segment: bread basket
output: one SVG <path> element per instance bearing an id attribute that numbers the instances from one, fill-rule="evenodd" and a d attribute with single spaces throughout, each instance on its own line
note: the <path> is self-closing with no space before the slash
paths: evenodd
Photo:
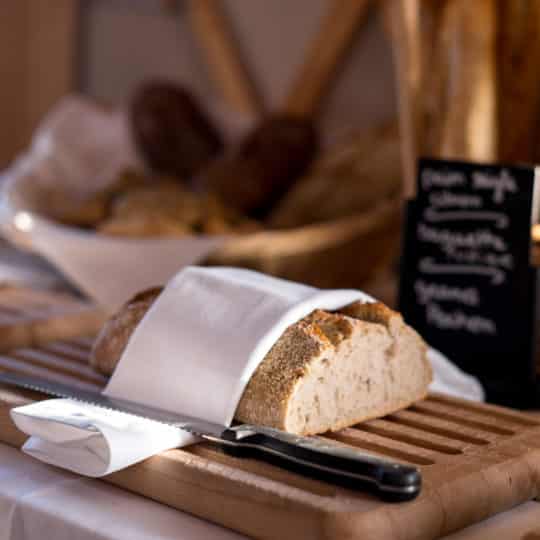
<path id="1" fill-rule="evenodd" d="M 397 198 L 382 202 L 368 212 L 324 223 L 311 225 L 288 230 L 269 230 L 229 240 L 217 248 L 204 259 L 206 264 L 243 267 L 324 288 L 337 287 L 361 288 L 392 261 L 398 251 L 401 201 Z"/>
<path id="2" fill-rule="evenodd" d="M 246 267 L 274 275 L 323 287 L 349 286 L 360 287 L 396 254 L 399 228 L 399 200 L 387 199 L 362 213 L 323 223 L 282 230 L 267 230 L 240 236 L 215 236 L 195 235 L 176 239 L 158 238 L 139 239 L 111 237 L 57 223 L 47 217 L 46 201 L 36 196 L 36 184 L 61 181 L 68 188 L 86 186 L 91 180 L 93 189 L 124 166 L 136 164 L 137 159 L 129 144 L 121 116 L 97 111 L 95 106 L 70 97 L 52 111 L 37 131 L 30 149 L 3 176 L 0 226 L 5 237 L 18 246 L 43 255 L 89 296 L 108 309 L 114 309 L 143 288 L 164 283 L 182 267 L 191 264 L 214 264 Z M 96 163 L 103 165 L 97 170 Z"/>

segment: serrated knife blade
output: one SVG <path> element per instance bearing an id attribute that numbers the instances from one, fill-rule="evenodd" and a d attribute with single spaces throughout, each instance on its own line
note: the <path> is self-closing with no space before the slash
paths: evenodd
<path id="1" fill-rule="evenodd" d="M 106 409 L 133 415 L 185 430 L 197 436 L 209 434 L 219 437 L 226 428 L 222 425 L 209 422 L 182 414 L 178 414 L 151 407 L 126 400 L 110 397 L 100 392 L 76 388 L 65 384 L 36 377 L 9 373 L 0 373 L 0 383 L 35 391 L 55 397 L 72 399 L 84 403 Z"/>
<path id="2" fill-rule="evenodd" d="M 80 389 L 61 383 L 40 378 L 12 373 L 0 373 L 0 384 L 22 388 L 61 398 L 67 398 L 102 408 L 132 415 L 182 429 L 208 442 L 220 445 L 225 452 L 238 457 L 256 457 L 296 472 L 355 489 L 369 490 L 387 500 L 399 502 L 414 499 L 421 490 L 421 476 L 417 469 L 408 465 L 388 461 L 372 454 L 319 437 L 302 437 L 269 427 L 243 424 L 229 428 L 223 425 L 182 414 L 166 411 L 123 399 L 114 398 L 95 391 Z"/>

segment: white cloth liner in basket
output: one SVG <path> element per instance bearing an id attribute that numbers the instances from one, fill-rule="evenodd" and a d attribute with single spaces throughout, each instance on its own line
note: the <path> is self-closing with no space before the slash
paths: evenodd
<path id="1" fill-rule="evenodd" d="M 322 290 L 241 269 L 189 267 L 180 272 L 167 286 L 134 332 L 114 374 L 105 390 L 106 394 L 197 417 L 229 426 L 244 388 L 255 369 L 287 326 L 299 320 L 316 308 L 336 309 L 357 300 L 371 302 L 372 298 L 357 290 Z M 184 431 L 154 422 L 68 400 L 49 400 L 13 409 L 12 416 L 19 429 L 32 436 L 23 447 L 25 452 L 43 461 L 89 476 L 102 476 L 133 464 L 161 451 L 190 444 L 196 439 Z M 484 397 L 479 382 L 463 373 L 433 349 L 429 354 L 436 374 L 432 388 L 467 398 L 480 400 Z"/>
<path id="2" fill-rule="evenodd" d="M 0 178 L 2 185 L 2 199 L 0 207 L 0 232 L 9 240 L 18 246 L 38 253 L 55 265 L 76 285 L 106 309 L 115 310 L 140 290 L 167 282 L 182 267 L 196 263 L 226 241 L 226 237 L 215 235 L 197 235 L 181 238 L 140 239 L 110 237 L 56 223 L 46 218 L 47 208 L 40 207 L 47 201 L 36 200 L 37 187 L 51 188 L 61 186 L 68 193 L 89 193 L 98 191 L 111 182 L 122 169 L 132 166 L 141 167 L 133 147 L 124 111 L 120 110 L 106 111 L 83 97 L 69 96 L 60 101 L 45 118 L 37 130 L 29 148 Z M 210 104 L 209 112 L 229 140 L 237 138 L 249 125 L 248 120 L 237 115 L 233 117 L 215 104 Z M 36 204 L 40 211 L 35 213 Z"/>

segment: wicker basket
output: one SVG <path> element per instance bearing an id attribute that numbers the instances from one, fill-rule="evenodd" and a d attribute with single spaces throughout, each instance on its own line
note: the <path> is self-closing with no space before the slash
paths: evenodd
<path id="1" fill-rule="evenodd" d="M 320 287 L 362 287 L 379 272 L 393 261 L 399 248 L 400 214 L 401 202 L 398 198 L 381 202 L 374 208 L 367 212 L 327 223 L 312 225 L 285 231 L 266 231 L 231 240 L 215 251 L 203 261 L 205 265 L 216 265 L 240 266 L 288 279 L 303 282 Z"/>

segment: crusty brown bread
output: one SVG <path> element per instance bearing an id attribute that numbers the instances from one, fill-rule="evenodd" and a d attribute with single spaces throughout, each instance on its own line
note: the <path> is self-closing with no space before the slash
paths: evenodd
<path id="1" fill-rule="evenodd" d="M 380 304 L 366 304 L 356 303 L 344 309 L 351 314 L 325 312 L 318 310 L 288 329 L 273 347 L 250 379 L 234 416 L 240 421 L 267 425 L 298 434 L 313 434 L 337 430 L 371 418 L 380 417 L 405 407 L 425 396 L 432 377 L 430 366 L 426 358 L 426 346 L 416 332 L 406 325 L 399 314 Z"/>
<path id="2" fill-rule="evenodd" d="M 209 188 L 217 193 L 227 205 L 250 217 L 263 220 L 299 177 L 307 170 L 317 151 L 318 145 L 317 133 L 313 124 L 309 119 L 281 114 L 274 114 L 262 120 L 260 124 L 247 135 L 231 155 L 211 163 L 202 175 Z"/>
<path id="3" fill-rule="evenodd" d="M 310 224 L 328 222 L 345 217 L 368 212 L 385 201 L 393 199 L 401 190 L 400 177 L 400 140 L 397 127 L 393 123 L 379 126 L 362 134 L 351 134 L 340 138 L 332 144 L 315 160 L 310 168 L 291 188 L 278 203 L 268 217 L 268 223 L 275 228 L 292 228 Z"/>
<path id="4" fill-rule="evenodd" d="M 162 287 L 155 287 L 139 293 L 129 300 L 120 310 L 107 320 L 97 337 L 92 350 L 90 358 L 90 364 L 98 371 L 106 375 L 112 374 L 121 355 L 133 331 L 161 291 Z"/>
<path id="5" fill-rule="evenodd" d="M 381 303 L 365 304 L 356 302 L 335 313 L 317 310 L 297 323 L 290 326 L 267 354 L 251 378 L 241 398 L 234 417 L 242 422 L 266 425 L 293 433 L 306 435 L 341 429 L 371 418 L 380 417 L 405 407 L 425 396 L 432 377 L 431 369 L 426 357 L 426 345 L 414 330 L 407 326 L 400 315 Z M 131 333 L 159 292 L 154 289 L 127 305 L 107 323 L 97 340 L 92 357 L 92 364 L 103 373 L 112 373 Z"/>

